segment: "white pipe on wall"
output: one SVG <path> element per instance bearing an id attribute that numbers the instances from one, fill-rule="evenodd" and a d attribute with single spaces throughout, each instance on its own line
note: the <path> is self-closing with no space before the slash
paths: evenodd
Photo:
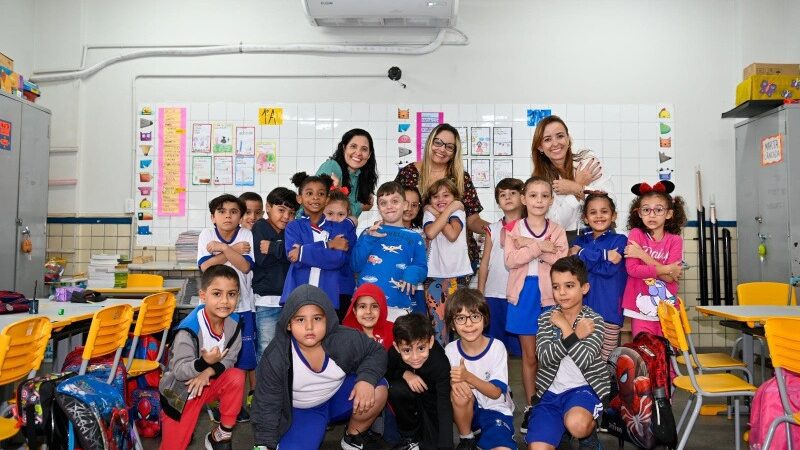
<path id="1" fill-rule="evenodd" d="M 157 46 L 135 51 L 107 59 L 91 66 L 76 70 L 43 72 L 34 72 L 31 78 L 32 82 L 41 83 L 63 81 L 86 78 L 111 65 L 126 61 L 149 57 L 184 57 L 218 55 L 241 53 L 291 53 L 314 54 L 373 54 L 396 55 L 422 55 L 430 53 L 445 44 L 445 40 L 448 30 L 460 35 L 461 40 L 447 45 L 466 45 L 469 41 L 467 36 L 462 32 L 454 28 L 440 29 L 433 41 L 421 46 L 414 46 L 390 44 L 386 45 L 342 44 L 243 44 L 196 46 L 191 45 L 161 48 Z M 84 47 L 82 62 L 83 66 L 88 47 Z M 96 46 L 95 48 L 114 48 L 111 46 Z M 138 48 L 141 46 L 133 46 L 127 48 Z"/>

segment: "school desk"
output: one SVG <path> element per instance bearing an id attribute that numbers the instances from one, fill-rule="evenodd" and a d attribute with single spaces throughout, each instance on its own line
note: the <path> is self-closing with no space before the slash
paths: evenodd
<path id="1" fill-rule="evenodd" d="M 127 287 L 125 288 L 90 288 L 90 289 L 103 295 L 121 298 L 127 298 L 142 299 L 146 296 L 160 292 L 168 292 L 176 294 L 180 291 L 181 287 Z"/>
<path id="2" fill-rule="evenodd" d="M 794 306 L 735 306 L 727 305 L 725 306 L 697 306 L 696 310 L 704 315 L 717 317 L 741 323 L 751 329 L 762 327 L 764 322 L 769 318 L 780 317 L 800 317 L 800 307 Z M 742 359 L 751 373 L 754 373 L 754 363 L 753 332 L 742 331 Z"/>

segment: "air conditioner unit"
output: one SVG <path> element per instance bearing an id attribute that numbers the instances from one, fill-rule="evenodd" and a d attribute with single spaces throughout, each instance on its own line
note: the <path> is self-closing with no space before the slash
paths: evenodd
<path id="1" fill-rule="evenodd" d="M 349 26 L 354 27 L 372 26 L 377 27 L 430 27 L 441 28 L 455 26 L 458 12 L 458 0 L 301 0 L 306 14 L 312 25 L 318 26 L 341 27 Z"/>

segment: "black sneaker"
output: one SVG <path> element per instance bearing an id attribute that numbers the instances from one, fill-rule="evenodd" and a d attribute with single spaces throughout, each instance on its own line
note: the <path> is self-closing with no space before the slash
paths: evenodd
<path id="1" fill-rule="evenodd" d="M 204 440 L 206 450 L 232 450 L 232 439 L 230 439 L 218 442 L 213 439 L 211 433 L 207 433 Z"/>
<path id="2" fill-rule="evenodd" d="M 238 415 L 236 420 L 238 423 L 249 422 L 250 420 L 250 416 L 245 406 L 243 405 Z"/>
<path id="3" fill-rule="evenodd" d="M 419 450 L 419 443 L 414 440 L 415 439 L 409 438 L 404 438 L 396 445 L 391 450 Z"/>
<path id="4" fill-rule="evenodd" d="M 475 438 L 461 438 L 456 450 L 477 450 L 477 447 Z"/>
<path id="5" fill-rule="evenodd" d="M 215 423 L 220 423 L 220 419 L 221 415 L 218 407 L 208 407 L 207 410 L 210 420 Z"/>
<path id="6" fill-rule="evenodd" d="M 353 435 L 348 434 L 345 427 L 345 431 L 340 443 L 343 450 L 364 450 L 368 448 L 366 440 L 364 434 L 360 433 Z"/>
<path id="7" fill-rule="evenodd" d="M 528 423 L 530 419 L 532 408 L 531 406 L 526 406 L 524 410 L 522 422 L 519 429 L 520 433 L 523 437 L 527 434 L 528 428 Z"/>

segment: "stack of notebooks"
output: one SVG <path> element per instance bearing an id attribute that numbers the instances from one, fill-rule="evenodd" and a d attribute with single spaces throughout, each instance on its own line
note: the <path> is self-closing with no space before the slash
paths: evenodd
<path id="1" fill-rule="evenodd" d="M 197 263 L 197 248 L 199 235 L 202 230 L 188 230 L 188 231 L 180 233 L 175 244 L 176 252 L 176 259 L 178 263 Z"/>
<path id="2" fill-rule="evenodd" d="M 103 288 L 113 288 L 115 283 L 114 277 L 115 273 L 115 267 L 118 263 L 119 255 L 114 255 L 98 254 L 92 256 L 88 268 L 88 288 L 92 289 Z"/>

